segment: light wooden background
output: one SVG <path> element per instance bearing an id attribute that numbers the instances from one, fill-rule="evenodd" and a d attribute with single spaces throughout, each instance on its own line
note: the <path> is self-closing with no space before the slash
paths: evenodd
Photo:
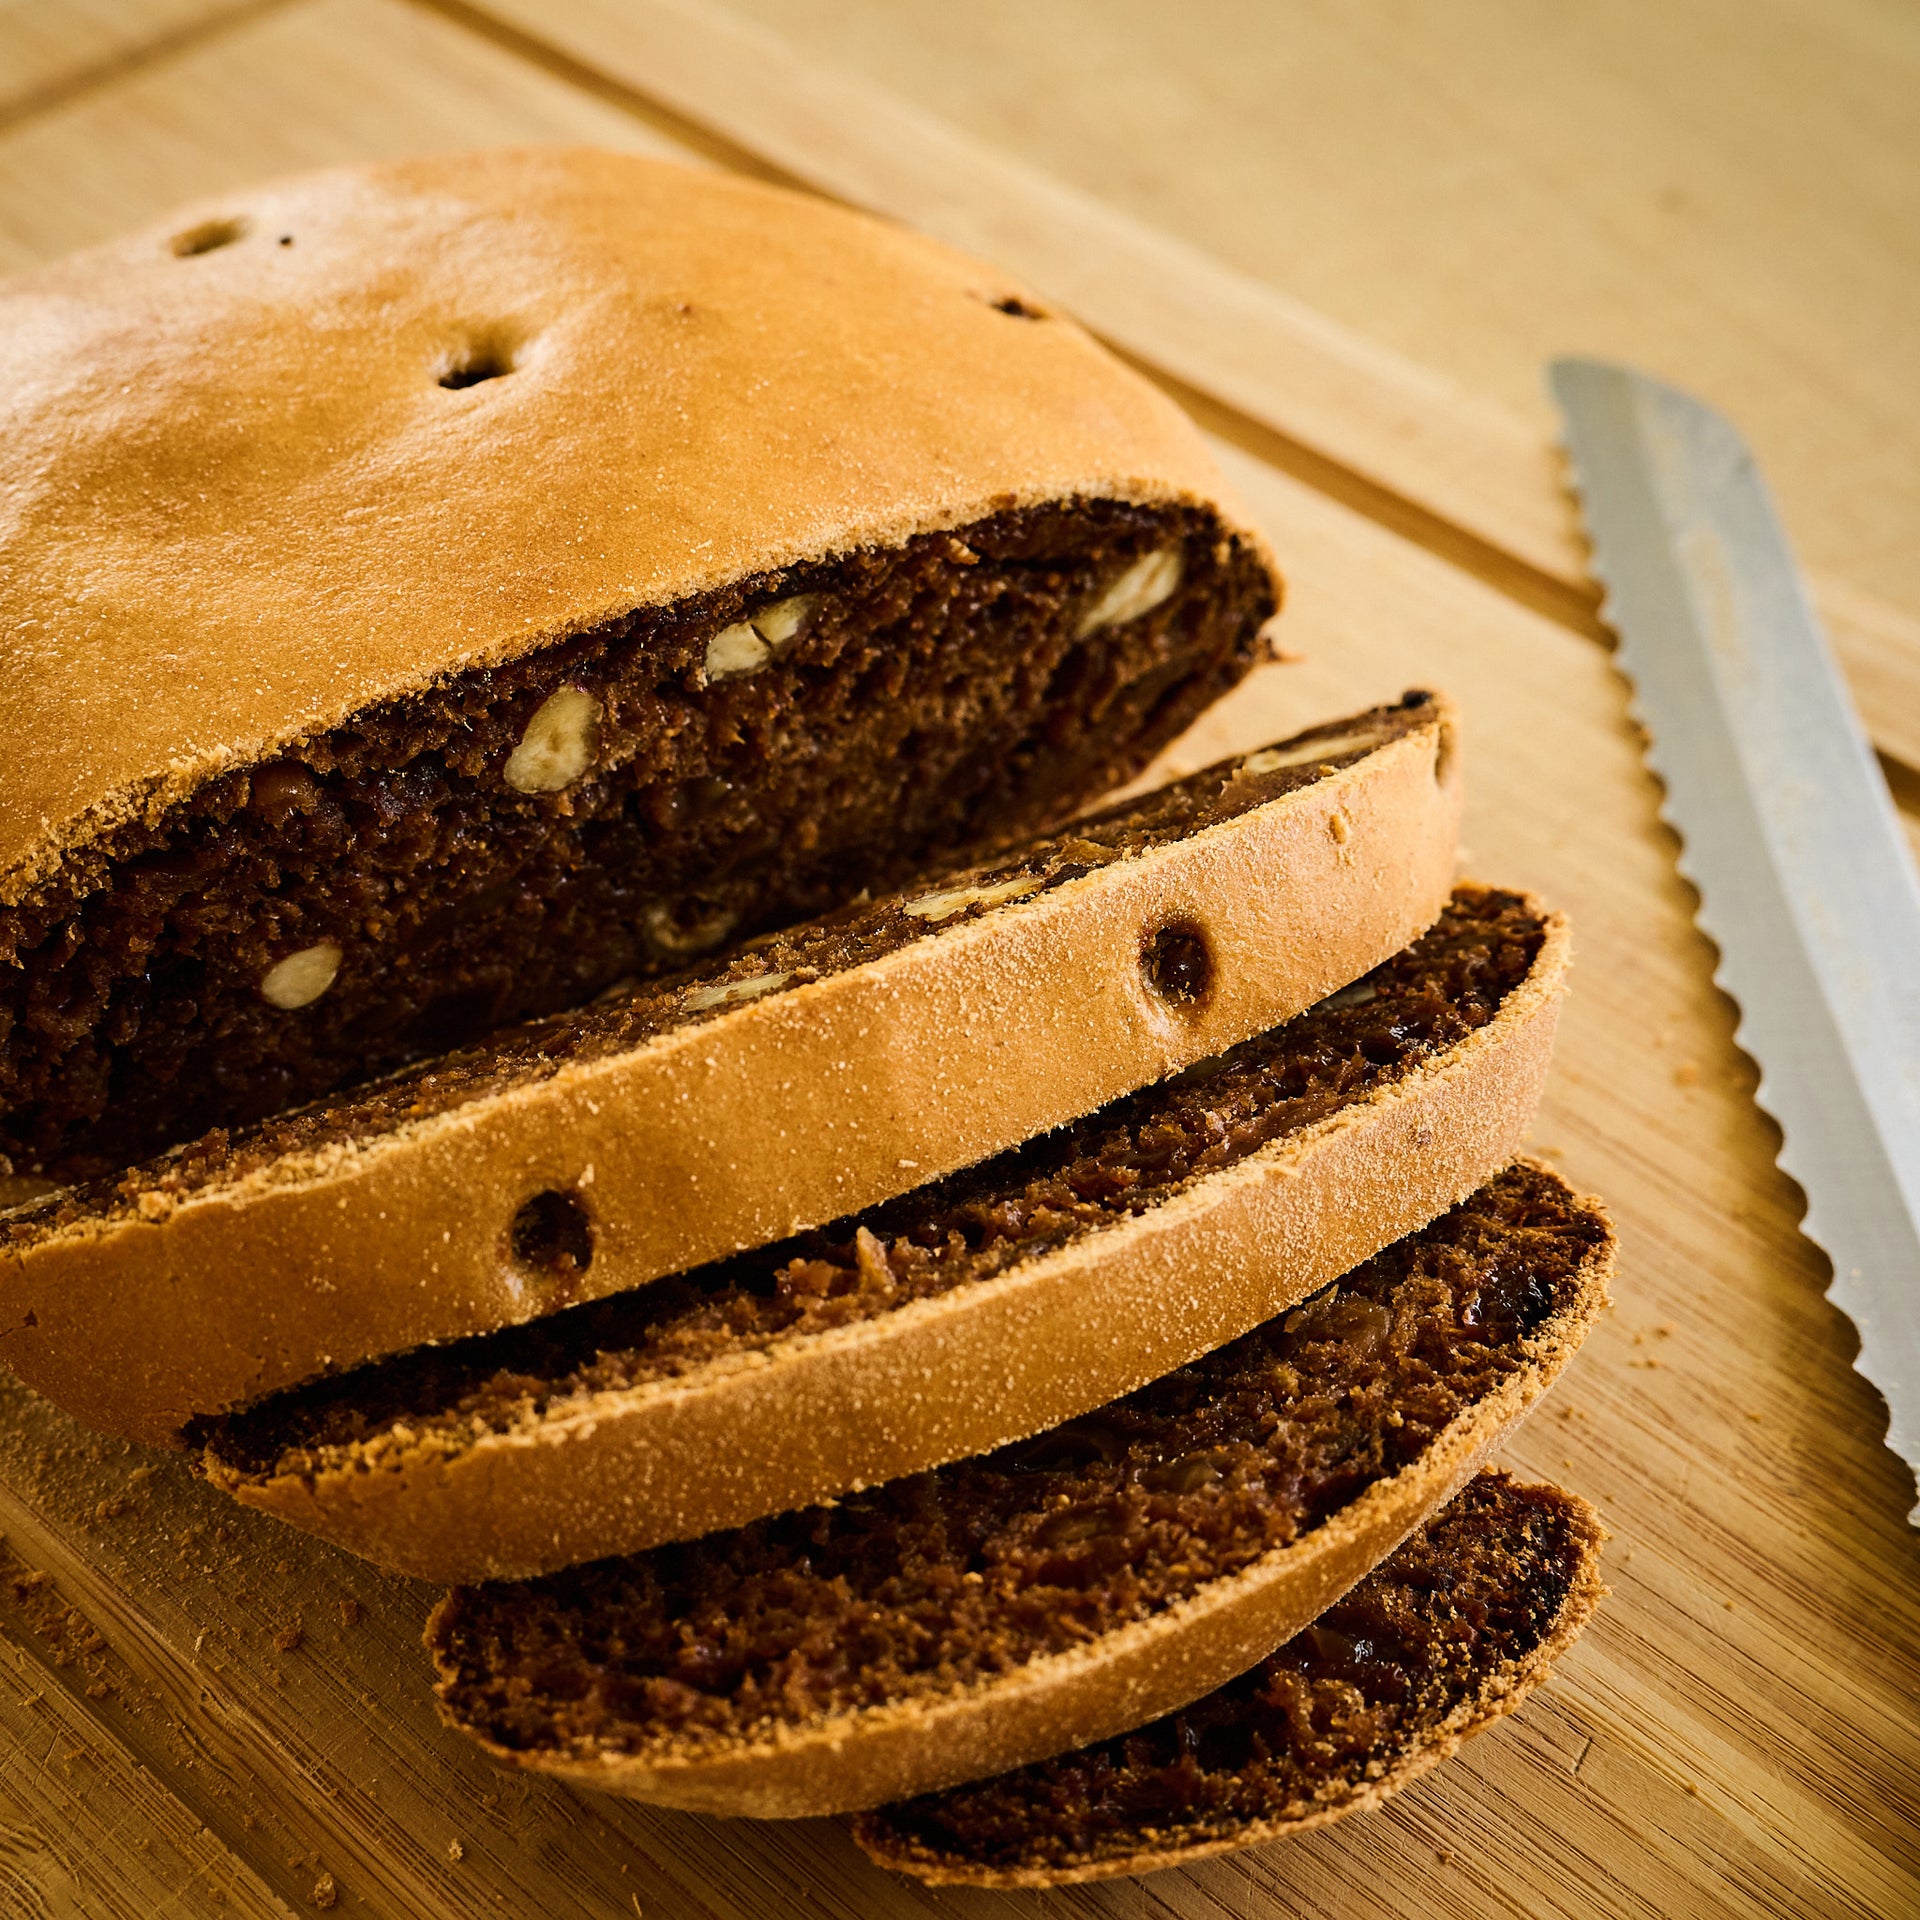
<path id="1" fill-rule="evenodd" d="M 1071 306 L 1195 408 L 1290 566 L 1289 664 L 1263 673 L 1177 751 L 1186 764 L 1423 680 L 1451 688 L 1469 717 L 1471 869 L 1542 889 L 1574 912 L 1581 957 L 1540 1145 L 1614 1205 L 1624 1240 L 1617 1308 L 1510 1458 L 1595 1498 L 1613 1526 L 1611 1602 L 1550 1687 L 1519 1716 L 1379 1813 L 1304 1840 L 1182 1873 L 1047 1896 L 933 1895 L 869 1870 L 833 1824 L 704 1823 L 503 1777 L 434 1723 L 416 1636 L 431 1594 L 227 1508 L 169 1462 L 98 1442 L 8 1387 L 0 1459 L 0 1914 L 707 1915 L 1466 1916 L 1920 1914 L 1920 1545 L 1901 1520 L 1912 1494 L 1797 1216 L 1683 887 L 1608 657 L 1534 387 L 1540 355 L 1560 345 L 1626 350 L 1740 408 L 1778 475 L 1871 730 L 1903 796 L 1920 795 L 1920 580 L 1915 561 L 1915 14 L 1855 0 L 1558 9 L 1411 6 L 745 0 L 759 22 L 690 0 L 0 0 L 0 269 L 31 264 L 190 196 L 337 159 L 499 140 L 585 138 L 760 172 L 881 209 L 993 256 Z"/>

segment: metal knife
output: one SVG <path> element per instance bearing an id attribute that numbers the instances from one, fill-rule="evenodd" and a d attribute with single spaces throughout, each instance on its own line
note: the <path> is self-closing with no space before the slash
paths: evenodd
<path id="1" fill-rule="evenodd" d="M 1741 1009 L 1740 1041 L 1762 1070 L 1758 1098 L 1785 1134 L 1779 1162 L 1808 1196 L 1803 1229 L 1835 1266 L 1830 1296 L 1853 1319 L 1862 1341 L 1856 1366 L 1884 1395 L 1890 1414 L 1887 1442 L 1920 1476 L 1920 882 L 1888 791 L 1829 651 L 1757 463 L 1733 426 L 1705 405 L 1626 366 L 1564 358 L 1549 368 L 1622 667 L 1632 681 L 1672 823 L 1685 841 L 1680 866 L 1702 895 L 1698 922 L 1720 947 L 1719 981 Z"/>

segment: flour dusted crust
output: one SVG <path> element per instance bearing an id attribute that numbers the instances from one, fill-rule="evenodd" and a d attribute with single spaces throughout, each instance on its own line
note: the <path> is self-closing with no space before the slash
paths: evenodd
<path id="1" fill-rule="evenodd" d="M 236 1180 L 0 1242 L 0 1361 L 69 1411 L 101 1428 L 164 1445 L 190 1420 L 386 1353 L 513 1324 L 838 1217 L 1029 1137 L 1287 1019 L 1400 949 L 1439 917 L 1451 884 L 1461 787 L 1450 708 L 1436 700 L 1421 720 L 1357 760 L 1250 812 L 990 912 L 852 970 L 727 1008 L 718 1016 L 375 1137 L 281 1158 Z M 508 1225 L 529 1197 L 551 1190 L 576 1193 L 594 1216 L 591 1266 L 560 1294 L 506 1256 Z M 1181 922 L 1203 928 L 1214 956 L 1213 986 L 1190 1009 L 1173 1010 L 1143 983 L 1142 936 Z"/>
<path id="2" fill-rule="evenodd" d="M 11 904 L 117 822 L 153 818 L 216 772 L 256 762 L 367 707 L 646 606 L 665 605 L 748 575 L 958 525 L 1008 507 L 1079 496 L 1205 505 L 1264 556 L 1265 544 L 1228 499 L 1197 432 L 1171 402 L 1000 274 L 908 232 L 809 197 L 626 154 L 530 147 L 341 169 L 233 191 L 0 286 L 9 375 L 0 390 L 0 742 L 0 904 Z M 450 390 L 441 380 L 511 369 Z"/>
<path id="3" fill-rule="evenodd" d="M 505 1747 L 461 1726 L 498 1760 L 590 1788 L 696 1812 L 786 1819 L 857 1810 L 989 1775 L 1127 1731 L 1204 1695 L 1264 1657 L 1330 1606 L 1466 1483 L 1564 1369 L 1606 1303 L 1615 1247 L 1610 1227 L 1578 1270 L 1570 1299 L 1530 1337 L 1528 1360 L 1501 1387 L 1457 1416 L 1414 1464 L 1378 1482 L 1310 1532 L 1160 1613 L 951 1695 L 826 1716 L 759 1741 L 685 1743 L 645 1758 L 609 1753 L 585 1760 Z M 427 1639 L 445 1688 L 460 1678 L 436 1640 L 445 1601 L 427 1625 Z M 1577 1202 L 1604 1222 L 1599 1201 Z"/>
<path id="4" fill-rule="evenodd" d="M 1097 1407 L 1247 1331 L 1455 1205 L 1515 1156 L 1531 1125 L 1547 1074 L 1570 940 L 1564 919 L 1545 914 L 1546 935 L 1531 972 L 1487 1025 L 1362 1101 L 1198 1183 L 1177 1198 L 1014 1268 L 872 1319 L 710 1363 L 691 1374 L 603 1394 L 539 1427 L 492 1434 L 451 1455 L 429 1444 L 384 1454 L 375 1467 L 251 1479 L 209 1455 L 209 1476 L 245 1502 L 400 1571 L 447 1583 L 522 1577 L 732 1526 L 994 1448 Z"/>

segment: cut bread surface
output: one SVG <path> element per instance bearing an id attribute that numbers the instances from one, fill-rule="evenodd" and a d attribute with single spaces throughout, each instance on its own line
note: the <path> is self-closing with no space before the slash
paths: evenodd
<path id="1" fill-rule="evenodd" d="M 854 1838 L 877 1863 L 934 1884 L 1045 1886 L 1152 1871 L 1312 1829 L 1378 1804 L 1520 1704 L 1582 1631 L 1604 1591 L 1598 1566 L 1605 1533 L 1588 1503 L 1550 1484 L 1524 1485 L 1490 1469 L 1482 1472 L 1349 1594 L 1257 1666 L 1179 1711 L 1129 1733 L 998 1776 L 876 1810 L 854 1820 Z"/>
<path id="2" fill-rule="evenodd" d="M 524 1576 L 793 1508 L 994 1446 L 1100 1404 L 1244 1331 L 1463 1198 L 1518 1150 L 1544 1079 L 1567 939 L 1559 921 L 1526 896 L 1462 886 L 1434 927 L 1400 954 L 1291 1022 L 1043 1138 L 820 1232 L 512 1330 L 390 1360 L 279 1396 L 204 1433 L 208 1474 L 236 1496 L 407 1572 L 448 1581 Z"/>
<path id="3" fill-rule="evenodd" d="M 1454 1491 L 1566 1362 L 1604 1302 L 1613 1236 L 1603 1213 L 1542 1167 L 1520 1161 L 1456 1208 L 1283 1317 L 1095 1413 L 986 1456 L 710 1538 L 520 1583 L 456 1589 L 428 1624 L 445 1715 L 501 1758 L 589 1785 L 698 1810 L 780 1816 L 851 1810 L 980 1777 L 1137 1726 L 1226 1682 L 1322 1611 Z"/>
<path id="4" fill-rule="evenodd" d="M 238 1124 L 736 937 L 1055 820 L 1130 771 L 1251 665 L 1279 578 L 1180 410 L 1076 327 L 977 262 L 819 199 L 624 154 L 553 148 L 447 155 L 261 183 L 0 284 L 10 378 L 0 405 L 0 1011 L 0 1154 L 61 1180 L 107 1170 L 212 1124 Z"/>
<path id="5" fill-rule="evenodd" d="M 364 715 L 267 763 L 215 779 L 153 827 L 121 828 L 100 860 L 0 916 L 0 1148 L 22 1169 L 66 1177 L 110 1170 L 209 1127 L 242 1125 L 515 1020 L 578 1004 L 625 975 L 676 970 L 694 956 L 903 880 L 927 862 L 1035 831 L 1129 777 L 1248 669 L 1272 602 L 1260 564 L 1196 509 L 1082 502 L 1001 516 L 885 554 L 865 551 L 616 624 Z M 1081 634 L 1079 621 L 1111 582 L 1161 554 L 1176 556 L 1177 589 L 1131 619 Z M 742 664 L 706 664 L 737 633 Z"/>
<path id="6" fill-rule="evenodd" d="M 166 1441 L 188 1421 L 369 1358 L 511 1325 L 836 1218 L 1057 1125 L 1289 1017 L 1390 955 L 1437 918 L 1450 883 L 1461 786 L 1445 702 L 1420 694 L 1221 765 L 979 868 L 944 876 L 770 939 L 670 982 L 642 987 L 234 1136 L 221 1131 L 133 1170 L 14 1210 L 0 1227 L 0 1358 L 72 1413 L 137 1438 Z"/>

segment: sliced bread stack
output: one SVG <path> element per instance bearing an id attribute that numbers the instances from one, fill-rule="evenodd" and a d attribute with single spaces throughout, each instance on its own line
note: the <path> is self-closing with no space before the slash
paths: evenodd
<path id="1" fill-rule="evenodd" d="M 614 156 L 534 150 L 342 172 L 264 189 L 14 284 L 0 310 L 39 357 L 11 438 L 21 605 L 53 635 L 0 684 L 0 724 L 37 748 L 0 765 L 0 1133 L 17 1204 L 0 1216 L 0 1357 L 95 1425 L 190 1454 L 233 1497 L 397 1569 L 453 1585 L 428 1630 L 446 1717 L 505 1761 L 672 1806 L 766 1817 L 853 1811 L 867 1852 L 921 1878 L 1024 1885 L 1146 1870 L 1368 1806 L 1524 1696 L 1592 1610 L 1600 1529 L 1580 1501 L 1482 1468 L 1571 1357 L 1604 1301 L 1613 1239 L 1602 1211 L 1520 1152 L 1545 1078 L 1568 953 L 1565 923 L 1527 895 L 1453 881 L 1463 776 L 1448 702 L 1420 691 L 1086 813 L 1253 662 L 1279 577 L 1185 421 L 1082 334 L 978 265 L 814 202 Z M 161 531 L 110 512 L 177 471 L 194 475 L 196 513 Z M 276 421 L 274 489 L 213 417 Z M 167 442 L 177 463 L 130 477 L 128 449 Z M 339 525 L 368 530 L 344 577 Z"/>

